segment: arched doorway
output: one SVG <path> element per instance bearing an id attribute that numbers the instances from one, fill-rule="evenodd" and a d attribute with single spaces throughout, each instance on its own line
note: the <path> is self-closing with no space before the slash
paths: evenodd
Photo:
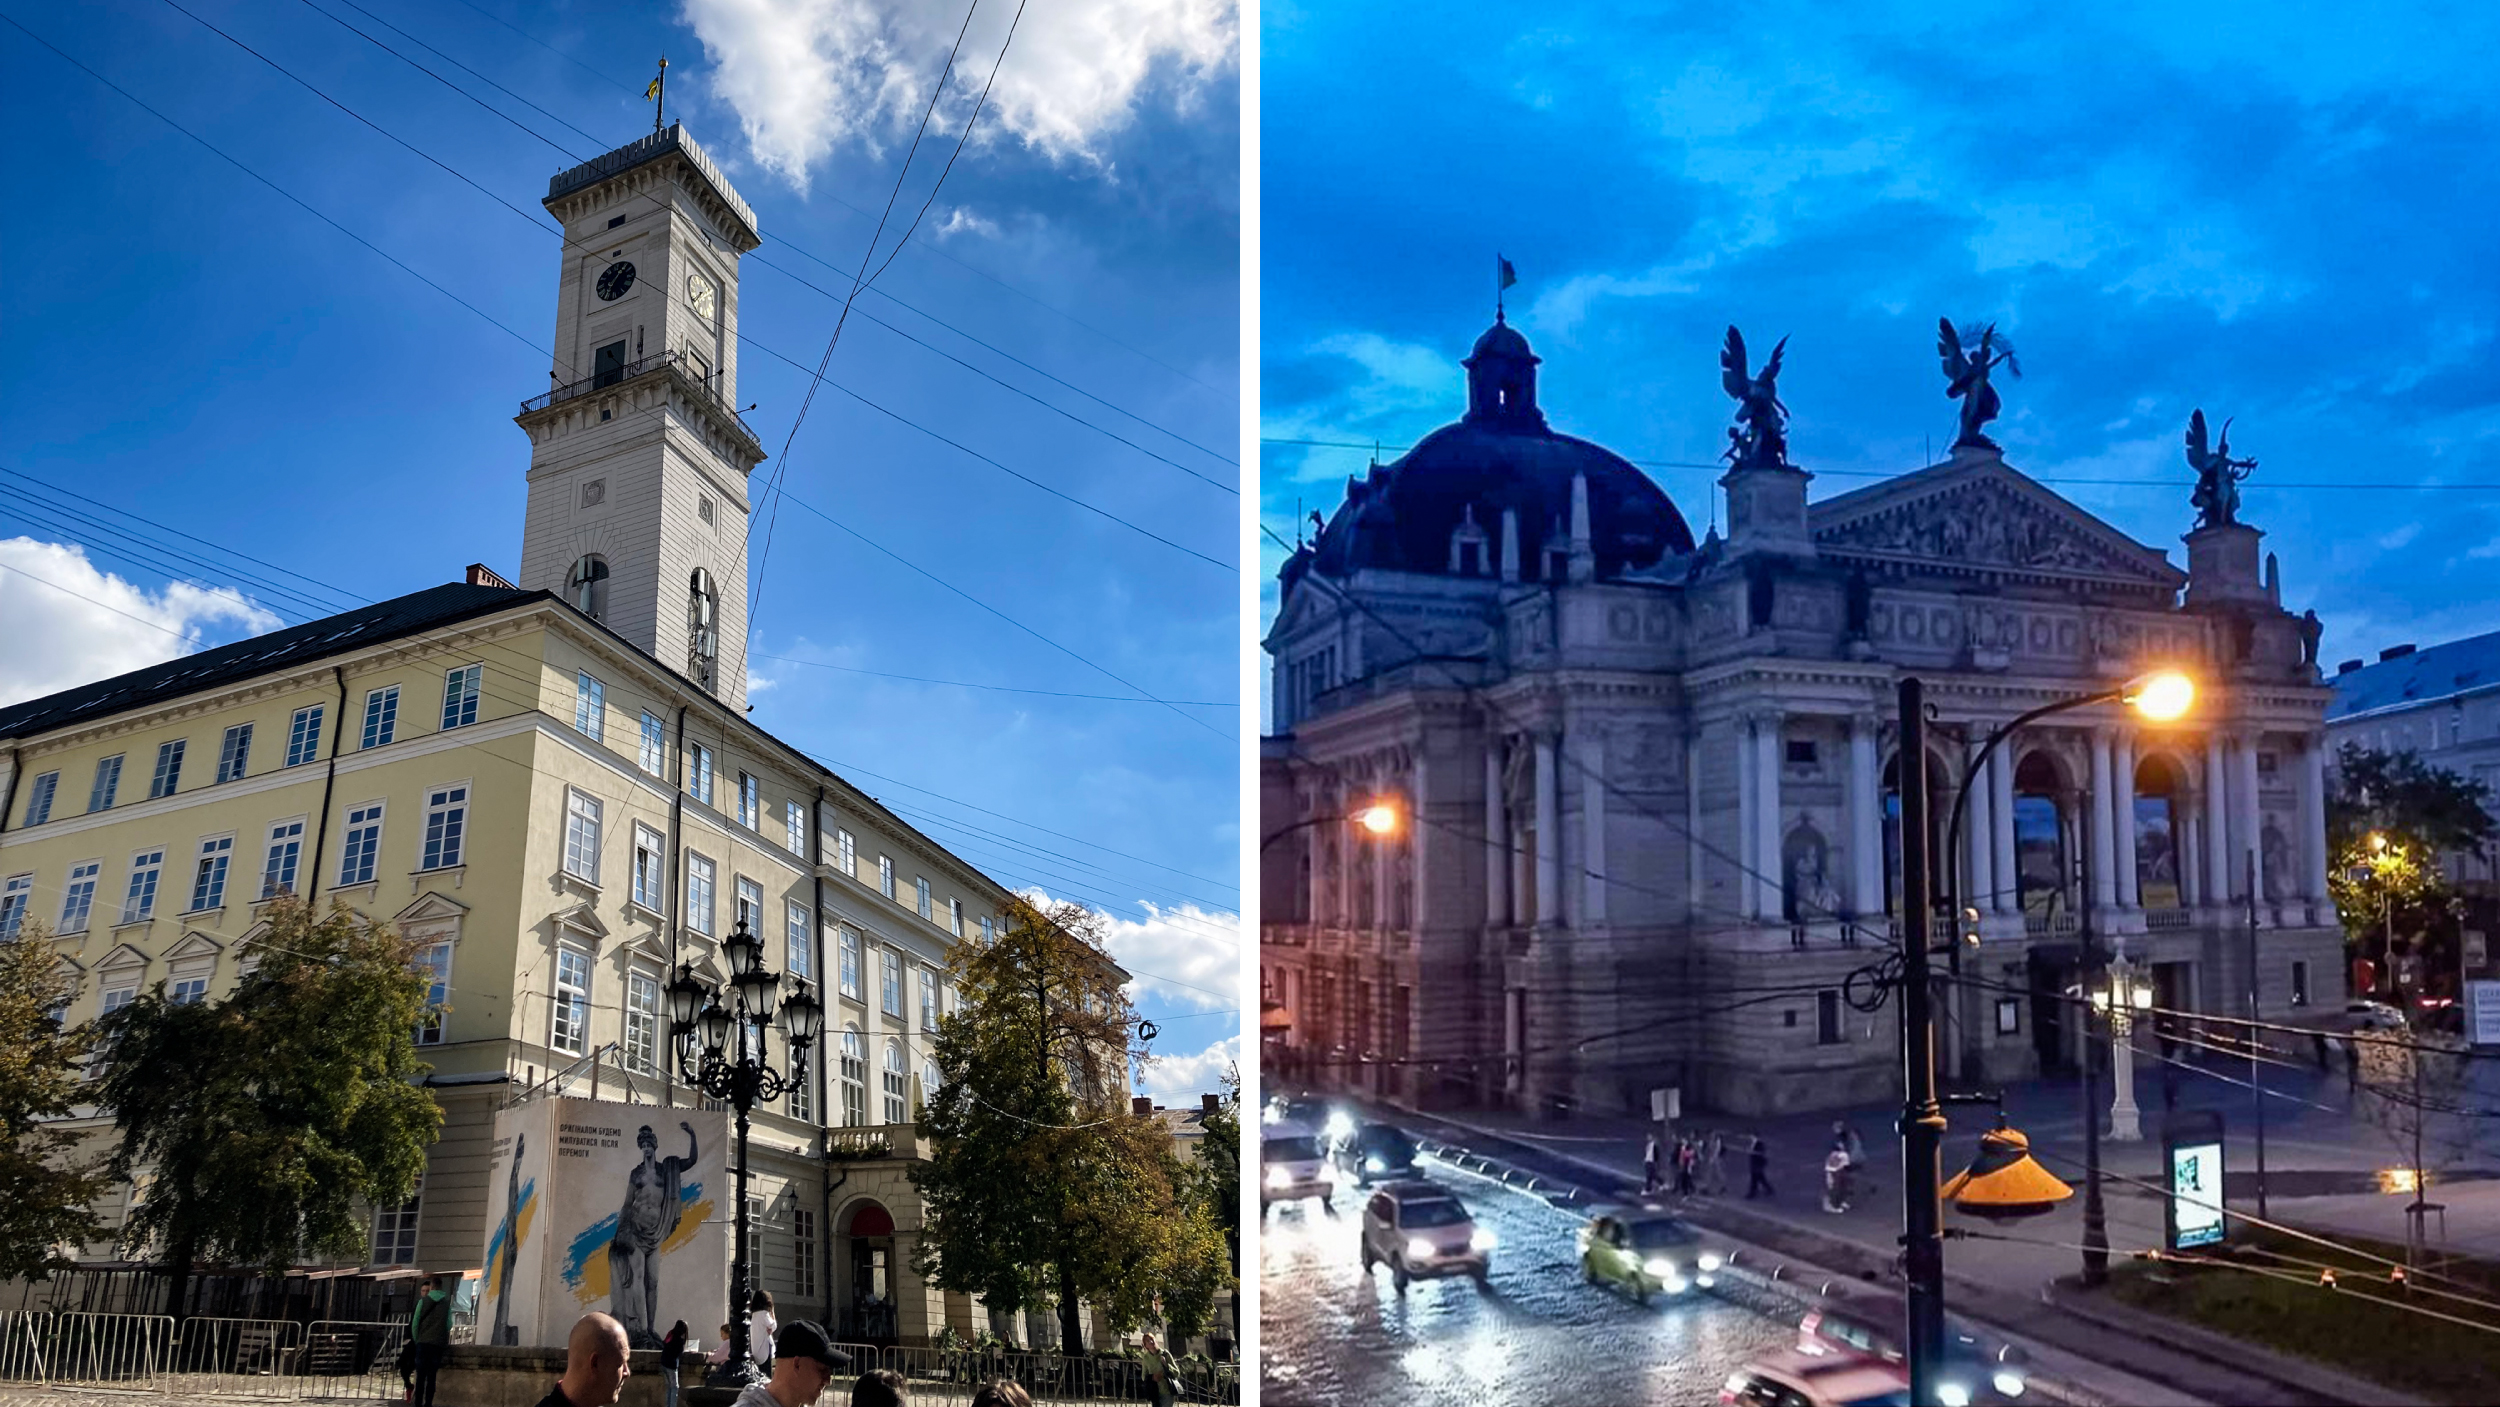
<path id="1" fill-rule="evenodd" d="M 848 1210 L 843 1225 L 847 1248 L 847 1272 L 839 1315 L 838 1336 L 847 1342 L 892 1343 L 898 1339 L 895 1275 L 898 1267 L 895 1257 L 894 1223 L 890 1212 L 874 1200 L 861 1200 Z"/>
<path id="2" fill-rule="evenodd" d="M 2028 926 L 2039 932 L 2072 928 L 2078 896 L 2070 883 L 2074 873 L 2067 821 L 2072 792 L 2059 768 L 2045 751 L 2033 751 L 2023 756 L 2016 766 L 2013 781 L 2013 822 L 2015 857 L 2014 896 Z"/>
<path id="3" fill-rule="evenodd" d="M 1882 775 L 1882 819 L 1886 915 L 1896 920 L 1901 917 L 1902 869 L 1899 755 L 1887 758 Z M 1944 762 L 1932 752 L 1927 757 L 1927 798 L 1930 836 L 1929 893 L 1941 905 L 1945 892 L 1947 858 L 1942 842 L 1953 796 Z"/>

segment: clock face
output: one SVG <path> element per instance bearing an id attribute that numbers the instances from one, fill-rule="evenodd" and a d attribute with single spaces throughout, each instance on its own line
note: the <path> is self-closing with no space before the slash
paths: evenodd
<path id="1" fill-rule="evenodd" d="M 700 274 L 689 275 L 687 286 L 687 296 L 689 305 L 698 316 L 707 320 L 714 316 L 716 304 L 715 290 L 710 282 Z"/>
<path id="2" fill-rule="evenodd" d="M 603 301 L 613 301 L 628 292 L 635 281 L 636 271 L 631 262 L 620 260 L 608 266 L 601 274 L 596 284 L 596 293 Z"/>

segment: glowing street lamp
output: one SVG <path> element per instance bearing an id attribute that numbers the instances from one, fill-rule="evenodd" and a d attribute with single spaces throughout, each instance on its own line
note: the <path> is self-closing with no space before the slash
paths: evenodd
<path id="1" fill-rule="evenodd" d="M 2152 1007 L 2154 987 L 2141 976 L 2141 967 L 2127 958 L 2122 947 L 2107 966 L 2107 983 L 2090 993 L 2091 1004 L 2109 1023 L 2113 1056 L 2114 1094 L 2109 1138 L 2122 1141 L 2139 1141 L 2143 1138 L 2134 1091 L 2135 1056 L 2131 1029 L 2137 1013 Z"/>
<path id="2" fill-rule="evenodd" d="M 1399 826 L 1400 818 L 1396 808 L 1388 802 L 1380 801 L 1367 806 L 1355 814 L 1354 818 L 1357 824 L 1374 836 L 1386 837 L 1395 833 Z"/>

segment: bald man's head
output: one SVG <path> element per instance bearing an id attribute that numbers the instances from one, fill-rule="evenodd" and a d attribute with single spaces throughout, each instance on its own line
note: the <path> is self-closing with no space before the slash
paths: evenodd
<path id="1" fill-rule="evenodd" d="M 611 1407 L 619 1399 L 623 1382 L 630 1373 L 630 1345 L 626 1331 L 618 1320 L 605 1313 L 590 1313 L 577 1322 L 568 1337 L 566 1370 L 561 1385 L 572 1407 Z"/>

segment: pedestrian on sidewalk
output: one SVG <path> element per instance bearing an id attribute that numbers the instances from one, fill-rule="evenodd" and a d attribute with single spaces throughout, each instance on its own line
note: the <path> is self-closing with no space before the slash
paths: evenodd
<path id="1" fill-rule="evenodd" d="M 1776 1195 L 1767 1177 L 1768 1152 L 1766 1143 L 1760 1133 L 1752 1135 L 1748 1153 L 1749 1181 L 1746 1199 L 1752 1201 L 1757 1195 L 1768 1198 Z"/>
<path id="2" fill-rule="evenodd" d="M 1726 1149 L 1726 1137 L 1722 1130 L 1712 1129 L 1706 1140 L 1703 1189 L 1706 1194 L 1717 1196 L 1724 1195 L 1726 1190 L 1726 1170 L 1724 1164 Z"/>
<path id="3" fill-rule="evenodd" d="M 1644 1195 L 1654 1195 L 1660 1190 L 1660 1137 L 1654 1132 L 1648 1136 L 1644 1154 Z"/>
<path id="4" fill-rule="evenodd" d="M 1849 1178 L 1850 1166 L 1845 1148 L 1836 1145 L 1828 1154 L 1824 1166 L 1825 1184 L 1824 1209 L 1827 1213 L 1840 1214 L 1849 1210 Z"/>

